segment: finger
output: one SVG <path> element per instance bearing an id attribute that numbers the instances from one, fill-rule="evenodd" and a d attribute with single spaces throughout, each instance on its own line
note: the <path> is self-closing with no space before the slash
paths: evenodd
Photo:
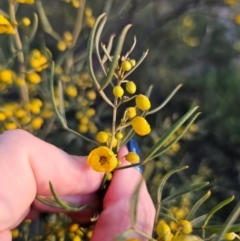
<path id="1" fill-rule="evenodd" d="M 52 195 L 49 186 L 49 181 L 51 181 L 56 191 L 60 195 L 69 195 L 86 194 L 94 192 L 99 189 L 102 178 L 102 174 L 93 171 L 86 163 L 86 157 L 81 157 L 71 156 L 54 146 L 45 142 L 22 130 L 17 130 L 4 132 L 0 137 L 0 168 L 1 172 L 0 179 L 1 186 L 0 191 L 0 231 L 14 227 L 19 224 L 24 217 L 28 214 L 30 205 L 35 198 L 36 194 L 45 196 Z"/>
<path id="2" fill-rule="evenodd" d="M 107 241 L 114 240 L 116 235 L 127 230 L 131 227 L 130 212 L 130 207 L 131 197 L 140 181 L 142 177 L 141 176 L 140 172 L 133 168 L 129 168 L 114 172 L 113 178 L 104 199 L 104 203 L 103 212 L 101 213 L 97 223 L 96 224 L 91 241 L 103 240 Z M 140 189 L 137 208 L 137 220 L 136 227 L 150 236 L 152 232 L 155 213 L 155 209 L 146 187 L 146 183 L 143 183 Z M 120 150 L 119 157 L 120 158 L 127 154 L 127 150 L 125 147 Z M 121 158 L 123 165 L 127 165 L 126 160 L 122 159 Z M 139 236 L 133 234 L 131 238 Z"/>
<path id="3" fill-rule="evenodd" d="M 12 236 L 10 231 L 4 231 L 0 232 L 0 240 L 3 241 L 11 241 L 12 240 Z"/>

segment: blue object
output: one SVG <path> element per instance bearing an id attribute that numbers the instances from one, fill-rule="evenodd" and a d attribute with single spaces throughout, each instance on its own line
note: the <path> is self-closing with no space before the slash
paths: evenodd
<path id="1" fill-rule="evenodd" d="M 142 153 L 138 144 L 136 140 L 132 138 L 132 140 L 131 138 L 127 144 L 127 147 L 129 151 L 129 152 L 133 152 L 137 154 L 140 158 L 140 163 L 142 160 Z M 143 171 L 143 165 L 141 165 L 133 167 L 138 170 L 138 171 L 142 173 Z"/>

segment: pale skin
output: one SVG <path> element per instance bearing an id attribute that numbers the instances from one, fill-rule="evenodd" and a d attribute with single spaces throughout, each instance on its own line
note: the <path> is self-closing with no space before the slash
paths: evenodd
<path id="1" fill-rule="evenodd" d="M 82 157 L 69 155 L 56 147 L 37 138 L 25 131 L 21 130 L 8 131 L 0 135 L 0 241 L 12 241 L 10 230 L 14 228 L 23 220 L 28 217 L 34 218 L 38 216 L 41 211 L 57 211 L 34 200 L 36 195 L 51 196 L 51 192 L 49 186 L 49 181 L 51 181 L 57 193 L 64 199 L 79 204 L 85 204 L 97 198 L 96 193 L 100 186 L 104 174 L 96 172 L 89 167 L 86 162 L 86 157 Z M 91 241 L 112 241 L 117 234 L 130 228 L 131 226 L 129 211 L 131 196 L 135 189 L 141 178 L 140 172 L 133 168 L 128 168 L 114 173 L 113 178 L 103 201 L 103 209 L 96 224 Z M 147 190 L 145 183 L 143 182 L 139 196 L 137 220 L 136 226 L 151 237 L 155 212 L 154 206 Z M 79 222 L 88 222 L 94 213 L 93 209 L 89 209 L 73 215 L 75 220 Z M 126 165 L 124 158 L 128 151 L 126 147 L 122 147 L 117 157 Z"/>

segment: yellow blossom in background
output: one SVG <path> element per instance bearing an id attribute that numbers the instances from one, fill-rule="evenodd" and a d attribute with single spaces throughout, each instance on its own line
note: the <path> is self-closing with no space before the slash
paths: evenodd
<path id="1" fill-rule="evenodd" d="M 191 17 L 187 16 L 185 17 L 184 17 L 183 21 L 183 25 L 186 27 L 191 27 L 193 24 L 193 19 Z"/>
<path id="2" fill-rule="evenodd" d="M 89 154 L 87 160 L 88 165 L 90 165 L 95 171 L 102 172 L 110 172 L 118 165 L 118 161 L 114 152 L 107 147 L 103 146 L 100 146 L 100 147 L 93 149 Z"/>
<path id="3" fill-rule="evenodd" d="M 31 123 L 32 128 L 36 130 L 40 129 L 44 121 L 43 120 L 41 117 L 38 117 L 34 119 L 33 120 Z"/>
<path id="4" fill-rule="evenodd" d="M 5 129 L 8 130 L 12 130 L 17 128 L 17 125 L 13 122 L 9 122 L 5 124 Z"/>
<path id="5" fill-rule="evenodd" d="M 85 16 L 87 17 L 91 17 L 92 15 L 92 9 L 88 7 L 86 7 L 85 10 Z"/>
<path id="6" fill-rule="evenodd" d="M 25 17 L 23 18 L 22 19 L 22 24 L 27 27 L 28 26 L 32 23 L 31 22 L 29 18 Z"/>
<path id="7" fill-rule="evenodd" d="M 12 71 L 13 70 L 7 69 L 3 70 L 1 70 L 0 73 L 0 81 L 1 81 L 7 84 L 12 84 L 14 75 Z"/>
<path id="8" fill-rule="evenodd" d="M 58 50 L 63 51 L 65 51 L 67 47 L 66 43 L 63 41 L 59 41 L 57 44 L 57 46 Z"/>
<path id="9" fill-rule="evenodd" d="M 136 89 L 136 84 L 132 81 L 128 81 L 126 85 L 126 89 L 128 93 L 133 94 L 135 93 L 137 88 Z"/>
<path id="10" fill-rule="evenodd" d="M 35 71 L 40 72 L 48 67 L 48 58 L 47 60 L 46 56 L 42 55 L 40 51 L 36 49 L 35 49 L 31 51 L 30 56 L 29 63 L 32 68 L 34 68 Z"/>
<path id="11" fill-rule="evenodd" d="M 92 90 L 91 90 L 87 92 L 87 97 L 91 100 L 95 100 L 97 95 L 96 96 L 96 92 Z"/>
<path id="12" fill-rule="evenodd" d="M 34 4 L 34 1 L 36 0 L 17 0 L 18 3 L 23 3 L 30 4 Z"/>
<path id="13" fill-rule="evenodd" d="M 88 130 L 88 126 L 85 124 L 80 124 L 78 128 L 79 132 L 84 133 L 86 133 Z"/>
<path id="14" fill-rule="evenodd" d="M 231 6 L 236 6 L 238 4 L 237 0 L 227 0 L 223 1 L 228 5 Z"/>
<path id="15" fill-rule="evenodd" d="M 90 18 L 89 16 L 86 20 L 86 23 L 88 27 L 93 28 L 94 24 L 96 19 L 92 16 Z"/>
<path id="16" fill-rule="evenodd" d="M 0 121 L 4 121 L 6 118 L 5 114 L 2 112 L 0 112 Z"/>
<path id="17" fill-rule="evenodd" d="M 225 233 L 223 237 L 225 240 L 230 241 L 235 239 L 237 235 L 233 232 L 228 232 L 230 233 Z"/>
<path id="18" fill-rule="evenodd" d="M 236 24 L 240 25 L 240 14 L 238 14 L 235 16 L 235 20 Z"/>
<path id="19" fill-rule="evenodd" d="M 27 73 L 27 80 L 32 83 L 35 84 L 39 84 L 41 82 L 41 78 L 40 75 L 35 72 L 30 72 L 32 73 Z"/>
<path id="20" fill-rule="evenodd" d="M 72 97 L 76 97 L 78 93 L 77 90 L 76 86 L 72 85 L 68 85 L 70 86 L 67 86 L 65 91 L 68 96 Z"/>
<path id="21" fill-rule="evenodd" d="M 150 109 L 151 105 L 151 104 L 147 96 L 140 94 L 136 96 L 135 100 L 137 107 L 141 110 L 146 110 Z"/>
<path id="22" fill-rule="evenodd" d="M 149 124 L 146 120 L 146 119 L 140 116 L 138 116 L 134 117 L 131 121 L 131 124 L 134 130 L 138 135 L 143 136 L 144 136 L 150 133 L 151 129 L 150 125 Z"/>
<path id="23" fill-rule="evenodd" d="M 12 238 L 14 239 L 18 237 L 19 237 L 19 232 L 20 234 L 19 229 L 15 228 L 16 229 L 11 230 Z"/>
<path id="24" fill-rule="evenodd" d="M 0 34 L 14 34 L 14 32 L 15 32 L 13 27 L 9 21 L 1 14 L 0 15 Z"/>

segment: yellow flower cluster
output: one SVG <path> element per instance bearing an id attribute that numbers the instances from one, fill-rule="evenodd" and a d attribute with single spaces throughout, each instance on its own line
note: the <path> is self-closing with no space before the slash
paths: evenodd
<path id="1" fill-rule="evenodd" d="M 46 56 L 41 53 L 38 49 L 33 49 L 30 54 L 29 63 L 30 65 L 35 71 L 40 72 L 48 67 L 48 60 Z"/>
<path id="2" fill-rule="evenodd" d="M 92 9 L 88 7 L 86 8 L 85 9 L 85 21 L 87 26 L 91 28 L 93 28 L 95 22 L 95 18 L 92 13 Z"/>
<path id="3" fill-rule="evenodd" d="M 72 45 L 73 36 L 72 35 L 69 31 L 65 31 L 67 32 L 64 32 L 63 37 L 63 39 L 58 42 L 57 45 L 58 50 L 63 51 L 67 50 L 66 49 L 71 47 Z"/>
<path id="4" fill-rule="evenodd" d="M 15 33 L 14 28 L 10 22 L 9 22 L 7 18 L 5 18 L 1 13 L 0 15 L 0 34 L 13 34 Z"/>
<path id="5" fill-rule="evenodd" d="M 157 225 L 155 229 L 156 232 L 158 236 L 158 240 L 169 241 L 190 241 L 194 240 L 198 241 L 203 240 L 197 236 L 193 235 L 189 235 L 192 231 L 192 224 L 187 220 L 183 220 L 177 221 L 179 222 L 174 225 L 171 223 L 173 223 L 171 220 L 170 224 L 167 224 L 164 220 L 160 220 Z"/>
<path id="6" fill-rule="evenodd" d="M 224 2 L 228 5 L 232 7 L 237 5 L 238 4 L 238 0 L 224 0 Z"/>

